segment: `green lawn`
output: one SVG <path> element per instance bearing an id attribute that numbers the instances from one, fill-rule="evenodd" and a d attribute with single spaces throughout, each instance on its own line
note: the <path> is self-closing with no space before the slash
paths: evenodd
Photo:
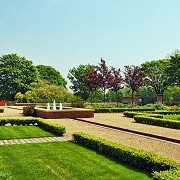
<path id="1" fill-rule="evenodd" d="M 3 139 L 13 139 L 26 138 L 43 137 L 49 137 L 56 136 L 51 133 L 46 131 L 45 131 L 40 128 L 36 126 L 0 126 L 0 137 L 1 141 Z"/>
<path id="2" fill-rule="evenodd" d="M 6 145 L 0 146 L 0 171 L 10 174 L 13 180 L 52 180 L 97 180 L 101 179 L 106 180 L 110 180 L 114 179 L 121 180 L 142 180 L 151 179 L 151 177 L 143 172 L 140 172 L 131 168 L 120 164 L 97 153 L 96 152 L 75 144 L 71 142 L 54 142 L 50 143 L 25 144 L 15 145 Z"/>
<path id="3" fill-rule="evenodd" d="M 177 118 L 180 118 L 180 115 L 164 115 L 163 118 L 165 119 L 176 120 L 180 120 L 180 119 Z"/>

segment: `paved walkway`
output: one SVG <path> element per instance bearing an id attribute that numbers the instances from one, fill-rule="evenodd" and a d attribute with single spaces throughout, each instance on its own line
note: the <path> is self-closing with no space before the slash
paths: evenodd
<path id="1" fill-rule="evenodd" d="M 68 136 L 64 136 L 62 137 L 50 137 L 36 138 L 20 139 L 16 139 L 4 140 L 0 140 L 0 145 L 9 145 L 18 144 L 33 143 L 39 143 L 48 142 L 63 141 L 68 141 L 72 139 L 69 135 L 69 138 Z"/>

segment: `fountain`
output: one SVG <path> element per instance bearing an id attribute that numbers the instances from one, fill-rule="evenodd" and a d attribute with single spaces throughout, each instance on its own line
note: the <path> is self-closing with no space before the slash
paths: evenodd
<path id="1" fill-rule="evenodd" d="M 63 106 L 62 108 L 62 103 L 60 102 L 59 106 L 59 110 L 62 110 Z"/>
<path id="2" fill-rule="evenodd" d="M 47 110 L 50 110 L 50 106 L 49 101 L 47 105 Z"/>
<path id="3" fill-rule="evenodd" d="M 59 108 L 57 109 L 55 100 L 54 99 L 52 108 L 51 110 L 50 105 L 48 102 L 47 107 L 36 107 L 35 110 L 36 108 L 37 117 L 39 117 L 47 119 L 53 119 L 70 118 L 90 118 L 94 117 L 94 110 L 92 109 L 75 108 L 73 107 L 63 107 L 61 101 L 59 104 Z"/>
<path id="4" fill-rule="evenodd" d="M 54 99 L 53 104 L 53 110 L 56 110 L 56 104 Z"/>

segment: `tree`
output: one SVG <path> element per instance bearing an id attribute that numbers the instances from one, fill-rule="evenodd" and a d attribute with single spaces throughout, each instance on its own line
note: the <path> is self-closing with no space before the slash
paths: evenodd
<path id="1" fill-rule="evenodd" d="M 93 100 L 93 95 L 97 94 L 96 93 L 96 90 L 99 88 L 101 83 L 100 82 L 99 76 L 98 76 L 96 68 L 93 66 L 91 66 L 89 70 L 83 77 L 85 85 L 87 88 L 89 92 L 89 94 L 91 98 L 91 104 Z"/>
<path id="2" fill-rule="evenodd" d="M 118 104 L 118 100 L 121 98 L 118 98 L 119 96 L 118 92 L 121 88 L 122 90 L 123 77 L 122 79 L 120 68 L 116 70 L 114 67 L 111 67 L 111 75 L 109 80 L 110 88 L 111 90 L 115 92 L 117 97 L 116 98 L 117 106 Z"/>
<path id="3" fill-rule="evenodd" d="M 35 67 L 38 69 L 39 75 L 41 80 L 45 80 L 51 83 L 51 84 L 58 85 L 56 86 L 63 85 L 61 86 L 66 87 L 67 83 L 60 73 L 60 72 L 53 68 L 54 67 L 42 65 L 39 65 Z"/>
<path id="4" fill-rule="evenodd" d="M 107 66 L 105 60 L 101 59 L 100 61 L 101 61 L 99 64 L 99 66 L 96 66 L 97 71 L 97 75 L 100 83 L 100 87 L 102 90 L 104 94 L 104 103 L 106 100 L 106 90 L 110 88 L 111 87 L 110 82 L 113 78 L 111 72 L 111 71 Z"/>
<path id="5" fill-rule="evenodd" d="M 30 89 L 30 84 L 38 80 L 38 73 L 36 68 L 33 64 L 32 61 L 28 60 L 24 57 L 21 57 L 16 54 L 8 54 L 1 57 L 0 58 L 0 98 L 6 100 L 14 100 L 14 96 L 15 96 L 17 92 L 25 93 L 26 91 Z"/>
<path id="6" fill-rule="evenodd" d="M 180 85 L 180 51 L 176 50 L 178 51 L 173 52 L 169 57 L 170 62 L 169 65 L 166 70 L 168 77 L 168 81 L 170 85 Z"/>
<path id="7" fill-rule="evenodd" d="M 144 73 L 139 66 L 136 66 L 132 65 L 130 66 L 123 66 L 125 67 L 125 71 L 124 72 L 125 78 L 124 80 L 127 85 L 131 88 L 132 92 L 132 103 L 133 105 L 133 100 L 134 92 L 138 90 L 142 85 L 143 87 L 144 82 L 143 77 L 144 79 Z"/>
<path id="8" fill-rule="evenodd" d="M 138 93 L 141 99 L 141 105 L 150 104 L 156 102 L 156 98 L 154 90 L 151 86 L 144 86 L 139 89 L 139 93 Z"/>
<path id="9" fill-rule="evenodd" d="M 163 98 L 164 102 L 170 105 L 179 105 L 180 103 L 180 86 L 171 86 L 169 87 L 165 90 Z"/>
<path id="10" fill-rule="evenodd" d="M 88 89 L 85 84 L 83 76 L 88 72 L 91 67 L 91 65 L 87 64 L 89 65 L 80 65 L 76 68 L 77 67 L 74 67 L 71 69 L 70 70 L 67 77 L 68 77 L 68 78 L 72 84 L 70 87 L 70 89 L 72 89 L 74 93 L 74 95 L 78 96 L 85 100 L 89 99 L 88 98 L 89 92 L 88 94 Z"/>
<path id="11" fill-rule="evenodd" d="M 168 84 L 167 83 L 168 76 L 167 75 L 166 71 L 165 71 L 169 64 L 169 60 L 165 60 L 167 59 L 163 60 L 155 60 L 141 64 L 142 70 L 144 71 L 145 75 L 145 85 L 153 87 L 156 94 L 163 94 L 164 91 Z"/>

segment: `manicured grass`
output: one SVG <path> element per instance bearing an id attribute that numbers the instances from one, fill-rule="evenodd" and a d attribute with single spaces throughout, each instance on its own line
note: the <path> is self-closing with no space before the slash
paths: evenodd
<path id="1" fill-rule="evenodd" d="M 2 172 L 9 173 L 13 180 L 37 180 L 35 179 L 42 180 L 55 180 L 59 179 L 64 180 L 97 180 L 101 179 L 106 180 L 114 179 L 121 180 L 141 180 L 152 179 L 149 175 L 118 163 L 101 155 L 96 152 L 75 144 L 71 142 L 54 142 L 50 143 L 25 144 L 15 145 L 8 145 L 0 146 L 0 168 Z"/>
<path id="2" fill-rule="evenodd" d="M 26 138 L 43 137 L 49 137 L 56 136 L 51 133 L 46 131 L 45 131 L 40 128 L 36 126 L 0 126 L 0 137 L 1 141 L 3 139 L 13 139 Z"/>
<path id="3" fill-rule="evenodd" d="M 164 115 L 163 118 L 166 119 L 175 120 L 180 120 L 180 116 L 180 115 Z M 179 118 L 179 119 L 178 119 L 178 118 Z"/>

